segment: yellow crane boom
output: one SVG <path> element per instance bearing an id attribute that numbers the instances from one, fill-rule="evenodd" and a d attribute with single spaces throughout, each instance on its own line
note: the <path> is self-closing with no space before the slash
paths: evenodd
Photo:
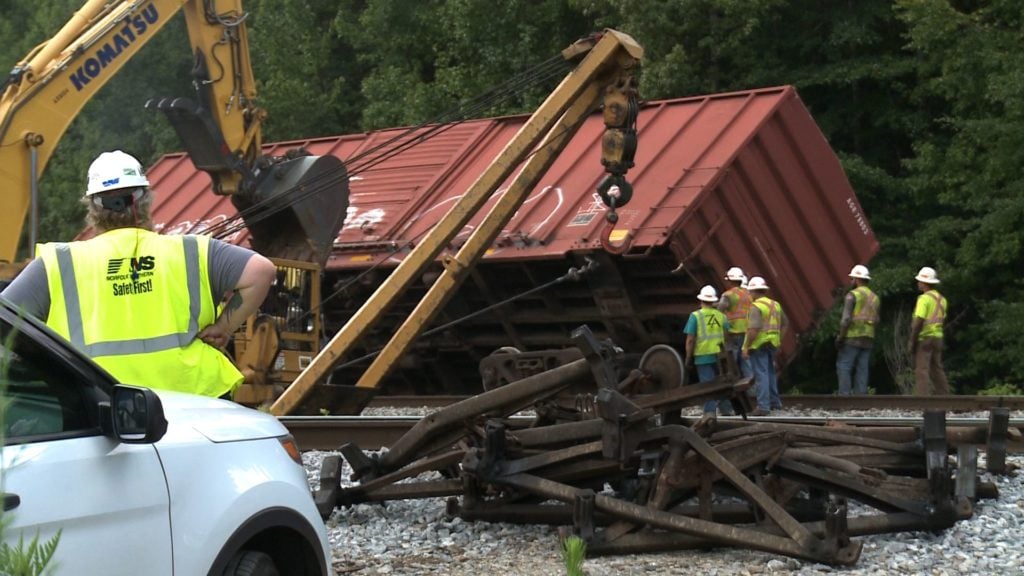
<path id="1" fill-rule="evenodd" d="M 469 271 L 484 253 L 588 115 L 603 103 L 607 132 L 602 141 L 602 162 L 611 175 L 608 180 L 625 190 L 629 187 L 622 176 L 631 165 L 636 140 L 626 125 L 629 107 L 636 107 L 635 73 L 643 54 L 643 48 L 625 33 L 607 29 L 603 34 L 581 40 L 563 51 L 565 59 L 579 63 L 534 113 L 488 168 L 350 319 L 273 404 L 270 409 L 276 416 L 292 413 L 324 378 L 399 298 L 520 164 L 527 160 L 507 190 L 455 256 L 445 258 L 443 272 L 355 386 L 335 386 L 342 402 L 332 407 L 336 412 L 359 412 L 365 405 L 395 362 L 454 293 Z"/>

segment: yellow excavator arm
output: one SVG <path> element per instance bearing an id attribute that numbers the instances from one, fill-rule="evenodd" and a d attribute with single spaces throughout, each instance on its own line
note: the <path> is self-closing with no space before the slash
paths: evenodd
<path id="1" fill-rule="evenodd" d="M 14 262 L 25 218 L 38 196 L 38 180 L 65 131 L 86 104 L 178 11 L 183 9 L 194 58 L 193 78 L 197 89 L 196 99 L 168 98 L 147 102 L 146 107 L 166 112 L 196 166 L 210 175 L 215 193 L 228 194 L 245 218 L 246 212 L 259 211 L 258 223 L 249 224 L 254 248 L 269 256 L 324 262 L 343 222 L 348 202 L 347 178 L 341 161 L 333 157 L 313 157 L 301 151 L 279 159 L 261 158 L 261 123 L 265 115 L 258 106 L 241 0 L 87 0 L 55 36 L 34 49 L 12 70 L 0 99 L 0 176 L 6 209 L 0 212 L 0 261 Z M 309 183 L 298 201 L 288 198 L 287 194 Z"/>

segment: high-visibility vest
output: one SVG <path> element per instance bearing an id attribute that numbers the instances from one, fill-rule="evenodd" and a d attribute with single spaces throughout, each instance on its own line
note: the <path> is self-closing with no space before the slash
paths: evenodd
<path id="1" fill-rule="evenodd" d="M 753 305 L 758 309 L 761 315 L 761 328 L 758 332 L 754 340 L 749 347 L 751 349 L 758 349 L 765 344 L 772 344 L 775 348 L 779 348 L 781 344 L 781 321 L 782 309 L 779 303 L 767 297 L 761 297 L 754 301 Z"/>
<path id="2" fill-rule="evenodd" d="M 196 337 L 200 330 L 214 322 L 216 313 L 207 270 L 209 238 L 204 236 L 163 236 L 146 230 L 129 228 L 110 231 L 87 241 L 43 244 L 36 249 L 45 264 L 51 304 L 46 323 L 123 383 L 187 392 L 216 397 L 231 391 L 241 383 L 243 376 L 224 354 Z"/>
<path id="3" fill-rule="evenodd" d="M 875 326 L 879 318 L 880 299 L 866 286 L 860 286 L 851 290 L 855 300 L 851 321 L 846 336 L 851 338 L 856 337 L 862 337 L 873 338 L 875 333 Z"/>
<path id="4" fill-rule="evenodd" d="M 718 354 L 724 343 L 724 337 L 725 315 L 712 308 L 702 307 L 690 314 L 696 318 L 697 332 L 695 336 L 696 344 L 694 350 L 695 356 Z"/>
<path id="5" fill-rule="evenodd" d="M 947 301 L 940 293 L 935 290 L 928 290 L 919 296 L 919 300 L 923 298 L 933 300 L 925 305 L 930 308 L 929 314 L 924 319 L 921 330 L 919 334 L 919 339 L 930 338 L 942 338 L 944 321 L 946 315 Z"/>
<path id="6" fill-rule="evenodd" d="M 724 295 L 728 300 L 729 306 L 725 313 L 726 317 L 729 322 L 729 332 L 732 334 L 745 334 L 747 327 L 747 317 L 753 301 L 749 291 L 742 287 L 734 287 L 725 291 Z"/>

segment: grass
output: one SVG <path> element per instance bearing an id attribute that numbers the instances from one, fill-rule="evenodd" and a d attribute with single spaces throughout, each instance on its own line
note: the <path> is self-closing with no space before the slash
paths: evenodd
<path id="1" fill-rule="evenodd" d="M 563 558 L 565 565 L 567 576 L 586 576 L 582 566 L 586 555 L 586 542 L 578 536 L 573 535 L 565 539 L 562 544 L 563 550 Z"/>

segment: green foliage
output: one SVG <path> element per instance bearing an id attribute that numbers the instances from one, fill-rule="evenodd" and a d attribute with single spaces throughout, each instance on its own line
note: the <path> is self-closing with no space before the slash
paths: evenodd
<path id="1" fill-rule="evenodd" d="M 978 395 L 989 396 L 1017 396 L 1024 395 L 1024 388 L 1017 385 L 1002 383 L 1004 384 L 994 384 L 978 391 Z"/>
<path id="2" fill-rule="evenodd" d="M 563 540 L 562 544 L 563 552 L 563 559 L 565 566 L 567 576 L 584 576 L 583 563 L 586 556 L 586 542 L 578 536 L 573 535 Z"/>
<path id="3" fill-rule="evenodd" d="M 916 225 L 906 253 L 917 262 L 936 262 L 943 277 L 942 290 L 950 302 L 947 364 L 952 365 L 963 393 L 1005 381 L 1024 382 L 1024 354 L 1017 345 L 1021 289 L 1019 264 L 1024 258 L 1024 243 L 1019 232 L 1024 224 L 1024 183 L 1019 174 L 1024 157 L 1024 104 L 1020 97 L 1024 76 L 1024 62 L 1005 55 L 1019 52 L 1024 5 L 1008 0 L 956 5 L 934 0 L 897 0 L 897 14 L 907 27 L 908 49 L 917 56 L 918 66 L 914 98 L 934 110 L 933 121 L 917 135 L 913 155 L 905 159 L 907 184 L 914 193 Z"/>
<path id="4" fill-rule="evenodd" d="M 0 543 L 0 576 L 35 576 L 54 573 L 56 569 L 51 563 L 59 543 L 61 533 L 59 530 L 56 535 L 43 543 L 39 543 L 38 534 L 26 545 L 23 537 L 19 537 L 17 546 L 11 546 L 6 542 Z"/>
<path id="5" fill-rule="evenodd" d="M 254 16 L 247 21 L 250 48 L 261 106 L 271 111 L 264 125 L 265 138 L 271 141 L 309 138 L 359 130 L 361 111 L 365 103 L 360 94 L 360 81 L 364 71 L 354 56 L 354 48 L 337 33 L 336 19 L 343 17 L 342 9 L 330 3 L 301 0 L 282 2 L 275 0 L 257 0 L 244 3 Z"/>

